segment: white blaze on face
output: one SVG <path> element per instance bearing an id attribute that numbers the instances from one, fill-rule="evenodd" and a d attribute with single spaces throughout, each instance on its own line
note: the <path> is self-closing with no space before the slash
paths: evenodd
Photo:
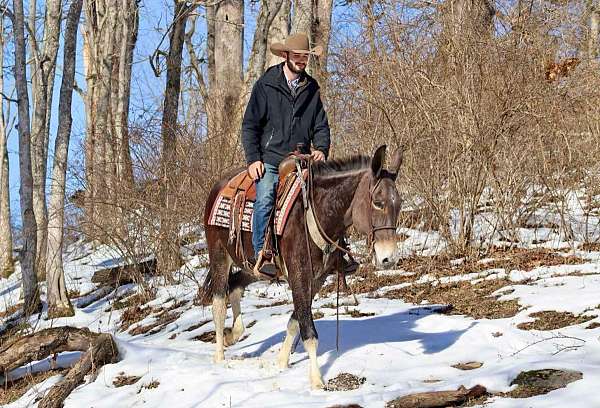
<path id="1" fill-rule="evenodd" d="M 374 246 L 375 257 L 376 265 L 379 267 L 385 266 L 391 263 L 395 264 L 399 257 L 399 253 L 397 244 L 395 240 L 382 240 L 380 241 L 375 241 Z"/>

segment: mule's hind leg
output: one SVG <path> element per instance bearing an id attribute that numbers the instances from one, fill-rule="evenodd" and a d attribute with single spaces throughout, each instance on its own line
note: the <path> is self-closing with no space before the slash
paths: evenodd
<path id="1" fill-rule="evenodd" d="M 229 296 L 229 300 L 232 308 L 233 316 L 233 325 L 231 329 L 225 329 L 225 335 L 224 340 L 225 346 L 229 346 L 235 344 L 241 337 L 245 329 L 242 318 L 241 311 L 241 300 L 244 291 L 244 287 L 236 287 L 230 292 Z"/>
<path id="2" fill-rule="evenodd" d="M 210 260 L 211 276 L 212 281 L 211 286 L 213 296 L 212 301 L 212 306 L 213 321 L 215 326 L 216 348 L 214 358 L 214 362 L 220 362 L 224 360 L 224 330 L 227 306 L 225 297 L 227 293 L 228 277 L 233 262 L 230 256 L 223 250 L 218 250 L 212 252 Z"/>
<path id="3" fill-rule="evenodd" d="M 289 360 L 293 345 L 296 337 L 299 331 L 299 325 L 294 313 L 292 313 L 288 322 L 287 327 L 287 332 L 278 357 L 278 364 L 281 369 L 289 367 Z"/>

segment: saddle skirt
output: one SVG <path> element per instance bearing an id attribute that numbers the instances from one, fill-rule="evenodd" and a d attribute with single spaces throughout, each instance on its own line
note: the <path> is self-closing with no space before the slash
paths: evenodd
<path id="1" fill-rule="evenodd" d="M 253 228 L 252 221 L 253 208 L 256 197 L 256 185 L 245 169 L 232 178 L 220 192 L 212 207 L 209 219 L 209 224 L 230 229 L 232 235 L 238 235 L 239 230 L 251 232 Z M 278 235 L 282 235 L 285 227 L 286 222 L 292 207 L 302 189 L 302 184 L 294 171 L 280 176 L 275 209 L 274 231 Z M 303 177 L 306 182 L 308 173 L 304 169 Z"/>

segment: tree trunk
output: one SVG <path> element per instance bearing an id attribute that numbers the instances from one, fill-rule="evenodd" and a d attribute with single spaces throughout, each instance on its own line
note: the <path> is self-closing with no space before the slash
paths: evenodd
<path id="1" fill-rule="evenodd" d="M 161 132 L 163 145 L 161 168 L 163 183 L 163 207 L 161 216 L 159 241 L 160 245 L 158 256 L 158 270 L 167 277 L 176 269 L 180 267 L 181 262 L 180 258 L 176 224 L 173 219 L 174 205 L 176 198 L 173 182 L 173 174 L 176 170 L 175 156 L 177 139 L 176 135 L 177 131 L 179 99 L 181 87 L 181 67 L 186 24 L 191 7 L 184 2 L 175 0 L 175 6 L 172 26 L 170 35 L 169 52 L 167 58 L 167 73 Z"/>
<path id="2" fill-rule="evenodd" d="M 294 6 L 291 31 L 293 33 L 305 33 L 309 38 L 309 42 L 311 47 L 316 45 L 315 29 L 317 21 L 317 7 L 320 0 L 294 0 Z M 306 69 L 309 74 L 314 75 L 317 68 L 316 58 L 312 56 Z M 326 44 L 319 44 L 323 46 Z M 329 2 L 330 0 L 324 0 Z"/>
<path id="3" fill-rule="evenodd" d="M 252 86 L 264 71 L 267 59 L 267 53 L 273 55 L 267 49 L 267 43 L 271 25 L 278 14 L 282 6 L 283 0 L 266 0 L 261 3 L 260 11 L 256 21 L 256 29 L 254 36 L 252 50 L 247 68 L 243 95 L 248 94 Z"/>
<path id="4" fill-rule="evenodd" d="M 268 46 L 276 42 L 283 42 L 290 32 L 291 24 L 291 0 L 283 0 L 282 4 L 269 29 L 268 34 Z M 273 54 L 267 49 L 267 55 L 266 59 L 265 70 L 272 66 L 281 62 L 282 58 Z"/>
<path id="5" fill-rule="evenodd" d="M 3 104 L 0 100 L 0 276 L 8 278 L 14 270 L 14 262 L 12 257 L 13 249 L 12 235 L 10 217 L 9 169 L 7 145 L 7 127 L 5 121 Z M 4 67 L 4 22 L 2 17 L 0 17 L 0 67 Z M 0 70 L 0 92 L 4 92 L 3 81 L 3 70 Z"/>
<path id="6" fill-rule="evenodd" d="M 119 188 L 131 187 L 133 182 L 133 173 L 129 149 L 128 116 L 130 96 L 131 66 L 138 29 L 138 4 L 136 0 L 109 0 L 105 2 L 85 0 L 85 28 L 83 32 L 84 42 L 83 54 L 87 88 L 85 97 L 86 117 L 86 144 L 85 149 L 87 189 L 85 199 L 85 211 L 86 233 L 96 241 L 105 241 L 109 236 L 126 234 L 121 223 L 121 202 L 123 198 L 119 193 Z"/>
<path id="7" fill-rule="evenodd" d="M 68 159 L 68 148 L 70 137 L 72 120 L 71 107 L 74 83 L 77 29 L 82 7 L 83 0 L 75 0 L 71 5 L 68 12 L 65 30 L 62 83 L 60 92 L 58 128 L 55 144 L 51 188 L 49 203 L 47 275 L 48 299 L 48 318 L 54 318 L 73 315 L 74 313 L 66 291 L 62 258 L 64 213 L 66 174 Z"/>
<path id="8" fill-rule="evenodd" d="M 331 29 L 331 20 L 333 8 L 333 0 L 317 0 L 315 7 L 315 20 L 312 28 L 313 30 L 313 39 L 315 45 L 321 45 L 323 48 L 323 54 L 317 58 L 311 58 L 314 62 L 313 75 L 318 82 L 321 88 L 321 96 L 326 95 L 326 89 L 328 76 L 327 71 L 327 60 L 330 37 Z"/>
<path id="9" fill-rule="evenodd" d="M 214 43 L 215 71 L 215 81 L 211 85 L 209 103 L 210 107 L 209 130 L 211 137 L 218 141 L 214 157 L 223 168 L 227 167 L 238 159 L 239 133 L 239 126 L 241 118 L 240 96 L 242 92 L 243 78 L 243 40 L 244 0 L 227 0 L 216 6 L 215 17 L 215 39 Z"/>
<path id="10" fill-rule="evenodd" d="M 50 117 L 56 60 L 59 46 L 59 37 L 61 25 L 62 0 L 50 0 L 46 2 L 44 29 L 43 48 L 40 55 L 34 56 L 35 65 L 32 76 L 36 78 L 36 88 L 32 89 L 33 107 L 33 113 L 31 125 L 31 140 L 32 150 L 31 155 L 33 179 L 33 205 L 37 228 L 37 249 L 36 268 L 38 280 L 46 280 L 45 271 L 46 262 L 47 228 L 46 184 L 49 132 L 48 124 Z"/>
<path id="11" fill-rule="evenodd" d="M 18 101 L 18 122 L 19 144 L 20 194 L 21 216 L 23 227 L 23 247 L 21 261 L 24 301 L 24 314 L 28 315 L 40 310 L 41 306 L 38 289 L 36 271 L 36 244 L 37 238 L 36 233 L 37 227 L 33 207 L 33 182 L 31 162 L 31 140 L 29 114 L 29 99 L 27 86 L 23 4 L 22 0 L 13 0 L 14 18 L 15 54 L 14 75 Z"/>
<path id="12" fill-rule="evenodd" d="M 467 52 L 478 51 L 479 46 L 485 46 L 485 42 L 491 35 L 493 28 L 493 19 L 494 11 L 493 4 L 488 0 L 452 0 L 445 3 L 443 7 L 443 27 L 444 33 L 442 37 L 444 42 L 442 49 L 449 56 L 455 56 Z"/>
<path id="13" fill-rule="evenodd" d="M 128 117 L 130 100 L 131 80 L 133 53 L 137 39 L 139 23 L 139 8 L 136 0 L 122 0 L 122 8 L 127 12 L 121 13 L 121 39 L 119 57 L 118 90 L 117 97 L 117 107 L 115 124 L 116 128 L 116 140 L 118 148 L 117 173 L 117 179 L 121 182 L 130 187 L 133 185 L 133 175 L 131 157 L 129 149 Z"/>
<path id="14" fill-rule="evenodd" d="M 312 32 L 312 28 L 314 17 L 314 12 L 315 2 L 312 0 L 294 0 L 294 6 L 291 31 L 293 33 L 305 33 L 309 38 L 311 47 L 313 43 Z"/>
<path id="15" fill-rule="evenodd" d="M 589 59 L 593 60 L 597 59 L 600 53 L 599 50 L 600 46 L 599 42 L 600 20 L 600 8 L 598 5 L 597 0 L 588 0 L 589 20 L 588 54 Z"/>
<path id="16" fill-rule="evenodd" d="M 217 69 L 215 73 L 216 86 L 223 89 L 228 88 L 234 88 L 238 92 L 243 76 L 243 46 L 244 4 L 243 0 L 226 0 L 218 4 L 215 16 L 217 28 L 215 32 L 215 62 Z M 230 95 L 236 91 L 231 91 Z"/>

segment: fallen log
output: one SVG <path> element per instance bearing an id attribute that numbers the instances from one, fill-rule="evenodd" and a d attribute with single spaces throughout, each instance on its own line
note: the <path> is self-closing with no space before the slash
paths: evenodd
<path id="1" fill-rule="evenodd" d="M 110 268 L 107 268 L 96 271 L 92 277 L 91 282 L 116 287 L 130 283 L 138 283 L 142 281 L 142 276 L 145 275 L 153 276 L 156 272 L 156 259 L 152 259 L 134 264 L 121 265 Z"/>
<path id="2" fill-rule="evenodd" d="M 482 397 L 487 394 L 486 388 L 480 385 L 477 385 L 467 390 L 464 386 L 459 387 L 457 391 L 439 391 L 418 393 L 404 396 L 388 402 L 385 408 L 434 408 L 460 405 L 470 399 Z"/>
<path id="3" fill-rule="evenodd" d="M 85 352 L 78 362 L 73 366 L 62 380 L 51 388 L 37 406 L 42 408 L 60 407 L 71 391 L 81 383 L 86 375 L 92 371 L 93 377 L 98 369 L 105 364 L 118 361 L 118 350 L 112 336 L 106 333 L 95 333 L 86 328 L 77 328 L 66 326 L 46 329 L 39 332 L 27 335 L 16 340 L 7 345 L 0 350 L 0 372 L 3 372 L 6 380 L 8 372 L 33 361 L 40 360 L 52 355 L 67 351 L 80 351 Z"/>
<path id="4" fill-rule="evenodd" d="M 104 365 L 116 362 L 118 358 L 118 350 L 111 335 L 106 333 L 101 333 L 93 340 L 90 348 L 72 368 L 62 380 L 51 388 L 38 404 L 38 408 L 61 408 L 64 401 L 69 395 L 79 384 L 83 382 L 85 376 L 92 370 L 92 378 L 95 378 L 98 368 Z"/>

